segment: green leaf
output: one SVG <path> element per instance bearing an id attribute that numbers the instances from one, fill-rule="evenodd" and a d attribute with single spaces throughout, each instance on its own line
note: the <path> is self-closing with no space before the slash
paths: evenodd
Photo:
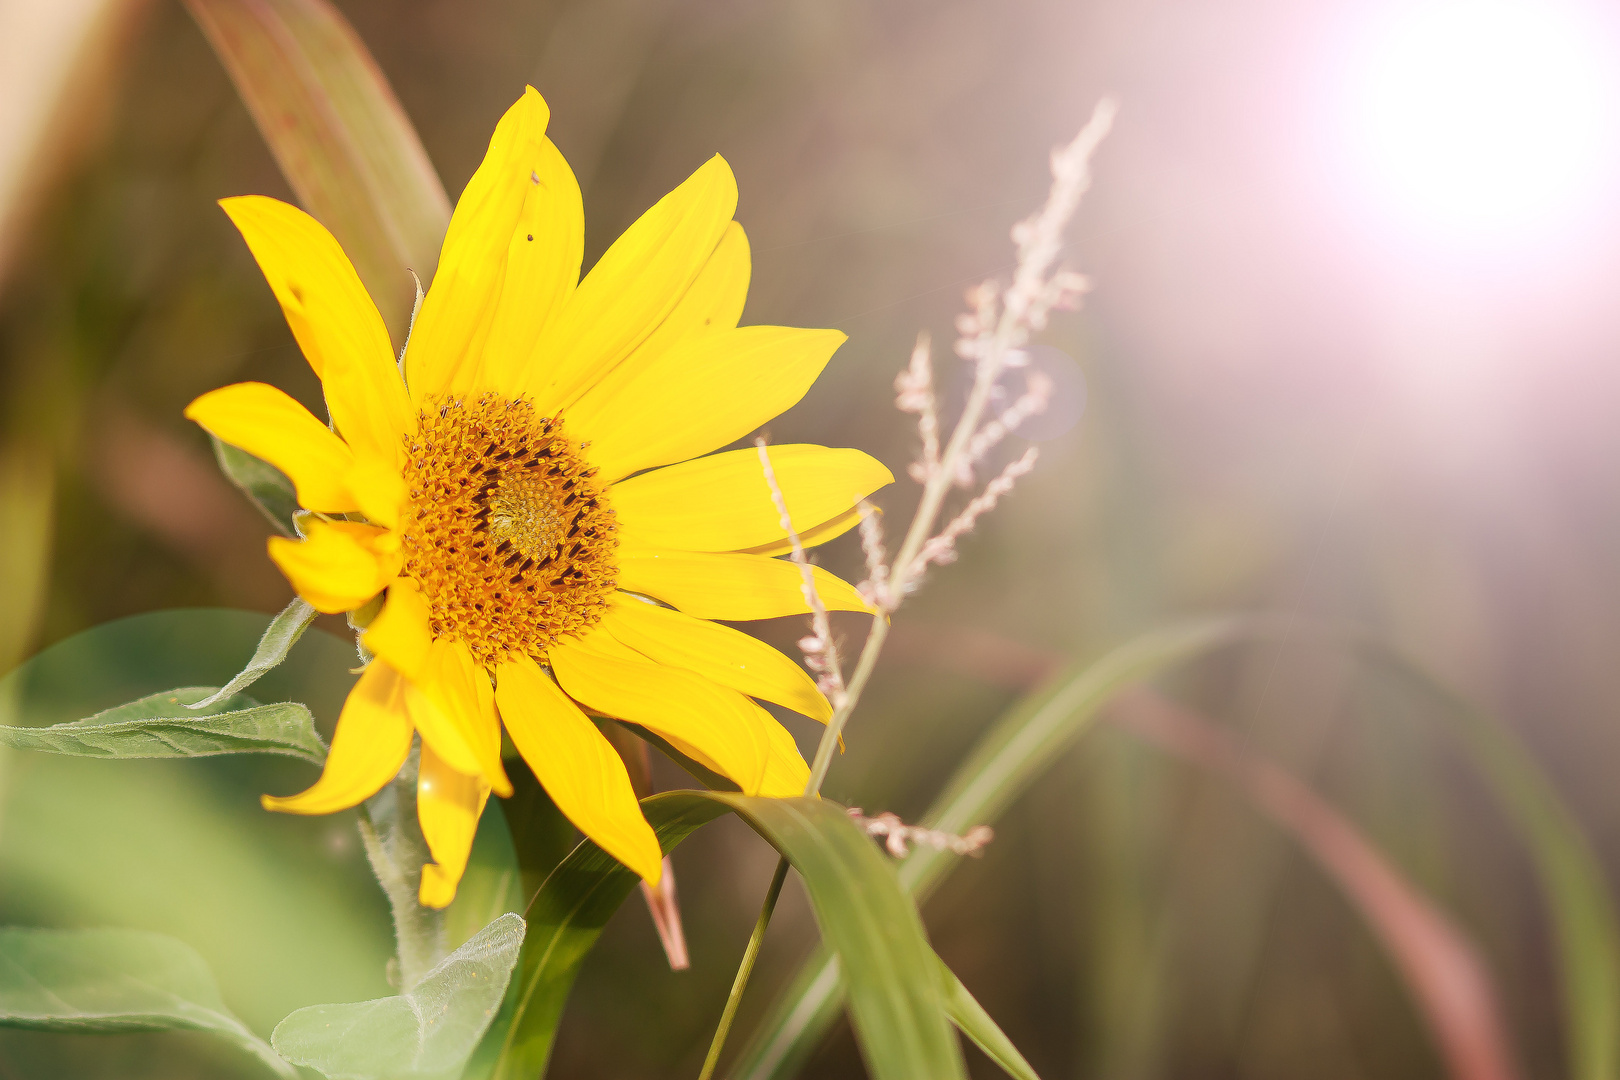
<path id="1" fill-rule="evenodd" d="M 259 677 L 280 664 L 316 616 L 316 610 L 301 598 L 296 598 L 274 618 L 261 638 L 247 666 L 226 685 L 214 694 L 190 707 L 194 710 L 202 710 L 244 690 L 255 682 Z"/>
<path id="2" fill-rule="evenodd" d="M 286 537 L 299 536 L 293 517 L 299 509 L 294 488 L 291 482 L 280 470 L 251 454 L 225 443 L 210 435 L 216 458 L 221 470 L 234 486 L 241 490 L 275 528 Z"/>
<path id="3" fill-rule="evenodd" d="M 805 882 L 824 940 L 839 957 L 847 988 L 851 1021 L 870 1075 L 875 1079 L 966 1076 L 960 1050 L 947 1024 L 937 973 L 937 964 L 915 905 L 903 891 L 893 863 L 848 816 L 846 809 L 830 801 L 810 798 L 772 799 L 708 792 L 703 796 L 728 804 L 791 862 Z"/>
<path id="4" fill-rule="evenodd" d="M 743 818 L 794 865 L 804 881 L 824 937 L 850 970 L 850 1014 L 870 1074 L 877 1080 L 918 1077 L 945 1078 L 965 1075 L 959 1048 L 949 1029 L 935 959 L 915 908 L 902 892 L 892 864 L 834 802 L 816 799 L 765 799 L 724 792 L 679 791 L 652 796 L 642 804 L 667 851 L 702 823 L 729 809 Z M 526 962 L 517 1013 L 495 1076 L 503 1080 L 542 1075 L 567 992 L 584 957 L 608 917 L 634 888 L 637 877 L 585 840 L 553 874 L 537 897 L 531 913 L 533 962 Z"/>
<path id="5" fill-rule="evenodd" d="M 610 917 L 636 888 L 640 878 L 590 841 L 584 839 L 548 877 L 526 911 L 529 929 L 511 1024 L 506 1034 L 493 1075 L 498 1080 L 531 1080 L 544 1075 L 566 999 L 580 967 Z M 643 801 L 643 809 L 666 854 L 702 825 L 725 813 L 728 808 L 720 803 L 665 794 Z"/>
<path id="6" fill-rule="evenodd" d="M 515 794 L 500 801 L 499 807 L 515 851 L 521 879 L 516 911 L 523 911 L 529 898 L 535 896 L 550 875 L 578 845 L 579 835 L 527 767 L 508 768 Z M 510 986 L 501 1011 L 485 1035 L 463 1074 L 462 1080 L 489 1080 L 493 1075 L 515 1016 L 524 982 L 520 976 Z M 533 921 L 525 955 L 527 961 L 535 957 Z M 474 860 L 478 857 L 475 843 Z"/>
<path id="7" fill-rule="evenodd" d="M 199 1030 L 221 1035 L 251 1053 L 279 1076 L 296 1080 L 296 1072 L 225 1007 L 208 966 L 191 947 L 169 936 L 141 931 L 114 929 L 60 930 L 0 928 L 0 1025 L 64 1032 Z"/>
<path id="8" fill-rule="evenodd" d="M 217 696 L 213 687 L 185 687 L 153 694 L 76 721 L 45 727 L 0 727 L 0 745 L 68 755 L 117 758 L 172 758 L 244 753 L 268 753 L 294 756 L 319 766 L 325 759 L 326 747 L 315 730 L 310 712 L 304 705 L 288 702 L 261 706 L 243 694 L 216 701 L 205 714 L 193 711 L 192 705 Z"/>
<path id="9" fill-rule="evenodd" d="M 376 63 L 350 25 L 326 0 L 186 0 L 187 6 L 224 65 L 301 204 L 339 239 L 398 342 L 403 339 L 414 293 L 407 267 L 426 280 L 431 278 L 450 216 L 451 205 L 416 133 Z"/>
<path id="10" fill-rule="evenodd" d="M 1038 1075 L 990 1016 L 943 961 L 937 962 L 947 1014 L 952 1023 L 995 1063 L 1016 1080 L 1039 1080 Z"/>
<path id="11" fill-rule="evenodd" d="M 277 1026 L 271 1038 L 276 1051 L 293 1064 L 315 1068 L 333 1080 L 444 1080 L 457 1076 L 500 1006 L 525 935 L 523 918 L 511 913 L 500 916 L 438 964 L 413 990 L 404 995 L 350 1004 L 319 1005 L 296 1010 Z"/>
<path id="12" fill-rule="evenodd" d="M 1611 1080 L 1620 1075 L 1620 925 L 1604 871 L 1587 837 L 1554 786 L 1513 732 L 1496 717 L 1466 700 L 1414 662 L 1380 642 L 1362 638 L 1356 643 L 1373 662 L 1400 676 L 1422 694 L 1441 705 L 1440 716 L 1467 751 L 1532 857 L 1536 876 L 1552 918 L 1564 1010 L 1567 1016 L 1566 1051 L 1574 1080 Z"/>
<path id="13" fill-rule="evenodd" d="M 480 818 L 468 862 L 459 883 L 454 900 L 445 911 L 444 930 L 447 948 L 458 947 L 502 914 L 522 912 L 527 897 L 524 892 L 517 854 L 504 811 L 504 799 L 489 799 Z"/>
<path id="14" fill-rule="evenodd" d="M 1118 647 L 1095 662 L 1064 673 L 1022 701 L 995 725 L 956 773 L 923 821 L 931 827 L 959 834 L 976 824 L 993 822 L 1012 800 L 1088 728 L 1104 705 L 1123 690 L 1253 632 L 1252 621 L 1216 617 L 1184 621 L 1144 634 Z M 844 999 L 844 981 L 838 958 L 824 947 L 811 957 L 780 996 L 729 1074 L 736 1080 L 762 1080 L 794 1074 L 836 1020 Z M 953 855 L 919 847 L 898 866 L 901 885 L 921 903 L 958 861 Z"/>

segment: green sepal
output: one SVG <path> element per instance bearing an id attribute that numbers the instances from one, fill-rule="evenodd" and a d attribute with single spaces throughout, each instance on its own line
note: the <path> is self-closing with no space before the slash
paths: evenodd
<path id="1" fill-rule="evenodd" d="M 296 538 L 299 534 L 294 524 L 294 517 L 299 507 L 294 487 L 290 479 L 276 467 L 247 452 L 223 442 L 210 434 L 217 462 L 225 476 L 249 498 L 271 524 L 284 536 Z"/>

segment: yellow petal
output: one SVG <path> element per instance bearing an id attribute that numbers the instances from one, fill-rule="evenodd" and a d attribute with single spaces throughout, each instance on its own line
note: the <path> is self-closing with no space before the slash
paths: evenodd
<path id="1" fill-rule="evenodd" d="M 760 731 L 765 737 L 768 749 L 766 770 L 756 794 L 768 797 L 795 797 L 803 795 L 809 779 L 809 769 L 789 732 L 766 711 L 754 704 L 754 715 Z M 714 773 L 724 774 L 724 770 L 701 749 L 666 733 L 660 735 L 674 750 Z"/>
<path id="2" fill-rule="evenodd" d="M 470 358 L 476 358 L 489 329 L 501 291 L 508 251 L 528 198 L 536 186 L 531 178 L 542 162 L 549 108 L 536 90 L 529 86 L 498 122 L 483 161 L 461 194 L 447 231 L 435 275 L 412 330 L 406 353 L 406 370 L 413 400 L 420 406 L 424 397 L 447 389 Z"/>
<path id="3" fill-rule="evenodd" d="M 550 139 L 541 142 L 538 160 L 529 176 L 523 209 L 512 235 L 506 257 L 506 271 L 490 328 L 482 350 L 482 363 L 464 379 L 458 378 L 456 384 L 472 390 L 516 386 L 542 332 L 578 285 L 583 253 L 584 219 L 580 189 L 572 170 Z"/>
<path id="4" fill-rule="evenodd" d="M 269 555 L 301 596 L 319 611 L 331 614 L 346 612 L 362 606 L 384 588 L 398 572 L 403 562 L 398 537 L 385 530 L 357 522 L 328 522 L 317 519 L 307 522 L 307 540 L 299 541 L 273 536 L 268 541 Z"/>
<path id="5" fill-rule="evenodd" d="M 349 447 L 324 424 L 283 391 L 263 383 L 251 382 L 230 385 L 200 396 L 187 407 L 184 415 L 224 442 L 273 464 L 292 480 L 300 504 L 309 509 L 333 513 L 346 513 L 359 509 L 359 503 L 345 481 L 355 462 Z"/>
<path id="6" fill-rule="evenodd" d="M 859 524 L 862 512 L 853 508 L 845 512 L 799 533 L 801 546 L 808 548 L 817 546 L 845 533 Z M 785 555 L 792 550 L 791 540 L 784 539 L 739 550 L 745 553 L 769 556 Z"/>
<path id="7" fill-rule="evenodd" d="M 756 447 L 696 458 L 624 480 L 612 487 L 611 501 L 621 535 L 627 543 L 702 551 L 736 551 L 784 542 L 786 538 Z M 848 514 L 856 502 L 894 480 L 888 469 L 862 451 L 796 444 L 769 447 L 770 462 L 796 531 L 803 536 L 820 526 Z"/>
<path id="8" fill-rule="evenodd" d="M 670 314 L 708 262 L 727 228 L 736 207 L 736 182 L 729 166 L 718 154 L 645 213 L 616 240 L 546 326 L 522 370 L 524 379 L 517 388 L 529 393 L 544 413 L 571 405 L 578 395 L 631 354 Z"/>
<path id="9" fill-rule="evenodd" d="M 706 553 L 626 547 L 619 552 L 617 582 L 620 589 L 653 597 L 699 619 L 743 621 L 809 613 L 799 568 L 789 561 L 744 553 Z M 813 570 L 818 594 L 827 610 L 873 610 L 850 585 L 817 566 Z"/>
<path id="10" fill-rule="evenodd" d="M 423 678 L 432 642 L 429 605 L 416 583 L 407 577 L 397 577 L 388 584 L 388 593 L 382 609 L 364 631 L 363 643 L 368 650 L 413 681 Z"/>
<path id="11" fill-rule="evenodd" d="M 636 471 L 694 458 L 740 438 L 799 402 L 846 336 L 839 331 L 752 326 L 689 339 L 636 369 L 617 371 L 588 389 L 567 413 L 569 432 L 592 442 L 587 454 L 609 483 Z"/>
<path id="12" fill-rule="evenodd" d="M 353 353 L 381 352 L 386 357 L 392 350 L 384 323 L 341 246 L 325 227 L 300 209 L 267 196 L 241 196 L 221 200 L 220 205 L 240 231 L 284 312 L 306 358 L 320 378 L 333 358 Z M 307 318 L 307 305 L 315 296 L 323 296 L 326 308 L 348 316 L 330 325 L 312 325 Z"/>
<path id="13" fill-rule="evenodd" d="M 265 809 L 301 814 L 325 814 L 353 807 L 377 792 L 397 774 L 411 750 L 412 730 L 403 704 L 404 679 L 384 662 L 375 661 L 367 667 L 351 691 L 342 709 L 322 774 L 313 786 L 302 793 L 291 797 L 262 796 Z"/>
<path id="14" fill-rule="evenodd" d="M 633 370 L 690 337 L 734 329 L 742 316 L 751 274 L 750 248 L 744 230 L 738 222 L 730 221 L 719 243 L 686 293 L 652 333 L 627 357 L 622 366 Z"/>
<path id="15" fill-rule="evenodd" d="M 601 377 L 606 388 L 598 393 L 617 393 L 615 389 L 635 380 L 644 367 L 673 348 L 695 337 L 735 329 L 744 309 L 751 269 L 749 244 L 741 225 L 734 221 L 728 223 L 719 243 L 684 295 L 645 340 L 635 347 L 622 363 Z"/>
<path id="16" fill-rule="evenodd" d="M 802 667 L 769 645 L 737 630 L 642 601 L 623 593 L 616 593 L 599 629 L 655 662 L 687 670 L 750 696 L 774 702 L 823 722 L 831 719 L 832 708 Z"/>
<path id="17" fill-rule="evenodd" d="M 419 677 L 413 679 L 406 691 L 406 703 L 412 720 L 422 737 L 449 766 L 463 773 L 481 775 L 503 798 L 513 792 L 500 758 L 500 729 L 494 706 L 493 690 L 487 672 L 475 662 L 464 644 L 443 637 L 432 642 Z"/>
<path id="18" fill-rule="evenodd" d="M 399 514 L 407 499 L 407 487 L 399 469 L 392 463 L 386 463 L 374 457 L 363 457 L 353 465 L 345 479 L 346 486 L 353 492 L 360 509 L 370 521 L 389 529 L 397 528 Z"/>
<path id="19" fill-rule="evenodd" d="M 663 733 L 660 737 L 675 750 L 715 774 L 723 776 L 724 772 L 720 765 L 697 747 L 683 742 L 678 738 Z M 770 763 L 767 762 L 767 771 Z"/>
<path id="20" fill-rule="evenodd" d="M 753 704 L 742 695 L 689 672 L 654 663 L 603 633 L 557 643 L 549 649 L 549 658 L 559 683 L 568 695 L 596 712 L 633 723 L 699 748 L 716 766 L 718 771 L 734 780 L 747 793 L 757 793 L 768 764 L 769 744 L 757 721 Z"/>
<path id="21" fill-rule="evenodd" d="M 245 196 L 221 200 L 222 206 L 243 235 L 277 297 L 303 351 L 322 382 L 334 424 L 357 455 L 393 464 L 401 452 L 400 441 L 411 412 L 383 321 L 337 241 L 316 220 L 295 207 L 264 196 Z"/>
<path id="22" fill-rule="evenodd" d="M 435 862 L 423 865 L 419 890 L 419 903 L 431 908 L 442 909 L 454 899 L 457 886 L 466 868 L 479 819 L 491 789 L 481 776 L 466 775 L 450 768 L 425 741 L 421 751 L 417 792 L 417 811 L 421 830 Z"/>
<path id="23" fill-rule="evenodd" d="M 526 656 L 498 666 L 496 695 L 501 717 L 517 749 L 563 814 L 603 849 L 653 885 L 661 876 L 662 854 L 658 840 L 642 814 L 622 759 L 588 717 Z"/>
<path id="24" fill-rule="evenodd" d="M 769 741 L 771 750 L 767 771 L 758 794 L 768 797 L 786 798 L 803 796 L 808 783 L 810 771 L 792 736 L 783 725 L 763 709 L 759 709 L 759 722 Z"/>

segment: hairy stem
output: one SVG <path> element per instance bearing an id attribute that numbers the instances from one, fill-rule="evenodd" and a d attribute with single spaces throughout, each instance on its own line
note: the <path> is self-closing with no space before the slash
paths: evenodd
<path id="1" fill-rule="evenodd" d="M 362 805 L 359 826 L 368 859 L 390 903 L 395 926 L 400 989 L 410 991 L 446 954 L 443 930 L 444 913 L 419 904 L 418 895 L 422 864 L 432 858 L 417 822 L 416 795 L 419 750 L 415 747 L 396 779 Z"/>

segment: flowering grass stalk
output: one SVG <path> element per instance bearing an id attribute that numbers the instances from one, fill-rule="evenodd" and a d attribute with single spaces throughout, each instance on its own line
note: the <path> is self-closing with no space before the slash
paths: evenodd
<path id="1" fill-rule="evenodd" d="M 1051 155 L 1053 181 L 1045 206 L 1011 230 L 1019 256 L 1010 286 L 988 279 L 968 291 L 969 311 L 958 318 L 956 353 L 973 364 L 973 382 L 965 407 L 942 450 L 929 338 L 921 335 L 906 367 L 896 378 L 897 408 L 917 416 L 922 455 L 907 471 L 924 486 L 920 502 L 893 562 L 888 565 L 876 509 L 862 499 L 860 530 L 868 577 L 857 588 L 878 609 L 847 685 L 807 555 L 791 520 L 763 438 L 756 444 L 763 473 L 804 582 L 805 597 L 812 610 L 812 634 L 799 642 L 806 660 L 834 707 L 811 764 L 805 796 L 818 796 L 846 724 L 870 679 L 889 632 L 892 614 L 919 585 L 928 565 L 953 562 L 956 542 L 1031 470 L 1038 455 L 1033 447 L 1008 465 L 941 530 L 934 532 L 950 490 L 972 484 L 975 466 L 1023 421 L 1045 407 L 1053 386 L 1040 372 L 1027 372 L 1023 394 L 999 416 L 983 420 L 1005 372 L 1028 365 L 1023 346 L 1045 325 L 1053 308 L 1073 308 L 1090 286 L 1085 276 L 1056 267 L 1063 233 L 1091 182 L 1090 158 L 1110 129 L 1118 106 L 1112 98 L 1101 100 L 1077 138 Z M 698 1079 L 712 1078 L 786 877 L 787 860 L 778 863 Z M 878 818 L 892 850 L 912 834 L 896 819 Z M 979 832 L 967 846 L 976 852 L 989 837 Z"/>
<path id="2" fill-rule="evenodd" d="M 1111 127 L 1117 107 L 1113 99 L 1104 99 L 1075 140 L 1052 155 L 1053 184 L 1044 208 L 1012 229 L 1020 253 L 1012 284 L 1003 291 L 999 283 L 989 279 L 968 293 L 975 310 L 960 319 L 957 353 L 974 364 L 974 381 L 965 407 L 941 455 L 935 459 L 938 426 L 928 338 L 920 338 L 909 365 L 896 380 L 898 408 L 918 414 L 923 454 L 910 473 L 924 483 L 921 500 L 892 565 L 881 562 L 881 535 L 870 512 L 863 516 L 863 544 L 868 556 L 868 579 L 861 587 L 875 598 L 885 614 L 873 621 L 842 700 L 823 733 L 811 769 L 807 794 L 817 794 L 830 766 L 833 750 L 875 667 L 890 627 L 888 616 L 918 584 L 928 565 L 954 559 L 954 543 L 1034 465 L 1035 448 L 1013 463 L 937 535 L 933 532 L 951 488 L 971 477 L 973 464 L 1023 419 L 1043 406 L 1051 386 L 1044 376 L 1030 382 L 1024 399 L 988 425 L 980 424 L 1003 372 L 1026 362 L 1021 350 L 1033 332 L 1044 328 L 1052 308 L 1074 306 L 1089 286 L 1084 276 L 1054 268 L 1063 232 L 1090 184 L 1090 157 Z"/>

